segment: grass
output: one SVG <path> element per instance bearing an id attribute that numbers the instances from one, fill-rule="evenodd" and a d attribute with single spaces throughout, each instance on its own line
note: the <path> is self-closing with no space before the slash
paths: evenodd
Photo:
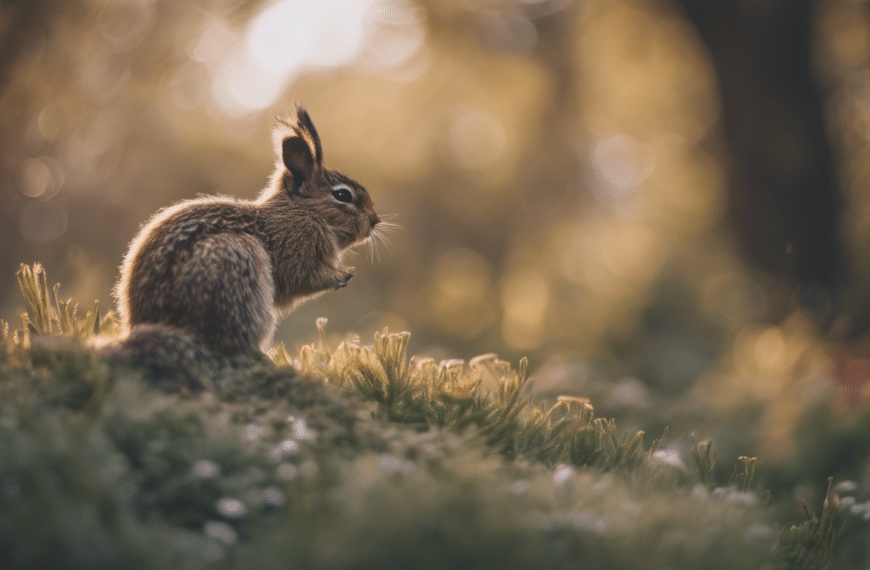
<path id="1" fill-rule="evenodd" d="M 58 288 L 49 291 L 43 268 L 23 266 L 18 276 L 28 311 L 18 331 L 0 322 L 0 334 L 7 349 L 0 359 L 0 549 L 11 568 L 61 567 L 176 568 L 528 568 L 819 569 L 831 567 L 840 522 L 834 499 L 826 499 L 820 516 L 785 522 L 757 485 L 754 458 L 741 458 L 730 482 L 715 482 L 715 454 L 709 441 L 697 443 L 685 459 L 662 437 L 647 442 L 643 432 L 623 433 L 612 420 L 596 417 L 590 401 L 564 397 L 543 408 L 532 401 L 525 360 L 515 367 L 488 354 L 465 363 L 407 358 L 409 333 L 377 333 L 372 346 L 345 343 L 331 351 L 319 320 L 321 341 L 292 355 L 280 344 L 271 355 L 277 366 L 254 366 L 242 380 L 196 394 L 160 390 L 144 371 L 103 362 L 86 346 L 94 335 L 114 332 L 113 315 L 57 301 Z"/>

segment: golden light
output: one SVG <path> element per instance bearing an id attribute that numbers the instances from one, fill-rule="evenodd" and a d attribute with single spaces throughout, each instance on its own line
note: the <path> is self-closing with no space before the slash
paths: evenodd
<path id="1" fill-rule="evenodd" d="M 247 41 L 247 47 L 253 59 L 262 69 L 277 73 L 308 65 L 315 67 L 337 67 L 353 61 L 362 49 L 366 33 L 372 30 L 365 30 L 366 16 L 372 5 L 372 0 L 285 0 L 268 9 L 252 22 Z"/>
<path id="2" fill-rule="evenodd" d="M 513 348 L 523 350 L 535 348 L 543 342 L 545 320 L 549 306 L 549 290 L 547 282 L 539 273 L 525 270 L 514 270 L 504 277 L 500 282 L 501 297 L 504 313 L 504 319 L 502 323 L 502 332 L 506 342 Z"/>
<path id="3" fill-rule="evenodd" d="M 422 29 L 418 20 L 410 11 L 410 7 L 398 1 L 379 0 L 281 0 L 271 3 L 257 16 L 216 65 L 212 89 L 215 100 L 230 114 L 240 116 L 272 105 L 296 78 L 307 71 L 342 67 L 358 62 L 373 68 L 402 64 L 422 46 Z M 211 57 L 229 37 L 224 27 L 213 23 L 204 32 L 194 49 L 195 55 L 200 59 Z M 400 57 L 385 58 L 383 54 L 384 46 L 399 46 Z"/>
<path id="4" fill-rule="evenodd" d="M 472 338 L 480 333 L 494 318 L 494 308 L 491 302 L 492 278 L 492 269 L 487 259 L 475 251 L 468 249 L 456 249 L 443 254 L 438 260 L 433 271 L 434 285 L 429 294 L 429 305 L 431 313 L 441 328 L 450 334 L 464 338 Z"/>
<path id="5" fill-rule="evenodd" d="M 234 114 L 241 114 L 269 106 L 274 103 L 296 76 L 306 69 L 343 66 L 354 60 L 364 47 L 367 33 L 367 14 L 372 5 L 371 0 L 285 0 L 271 4 L 251 22 L 243 39 L 223 62 L 214 84 L 214 96 L 224 108 Z"/>
<path id="6" fill-rule="evenodd" d="M 469 109 L 461 114 L 452 125 L 450 132 L 450 144 L 453 157 L 458 165 L 467 170 L 478 170 L 491 165 L 497 161 L 502 154 L 506 144 L 506 131 L 501 122 L 494 116 L 480 109 Z"/>

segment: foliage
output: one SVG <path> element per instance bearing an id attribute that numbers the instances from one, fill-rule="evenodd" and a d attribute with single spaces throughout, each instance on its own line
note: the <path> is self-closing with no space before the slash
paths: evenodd
<path id="1" fill-rule="evenodd" d="M 525 362 L 516 369 L 490 355 L 464 363 L 407 359 L 408 333 L 378 333 L 372 347 L 347 342 L 333 352 L 325 346 L 322 320 L 320 345 L 303 347 L 294 357 L 281 345 L 273 353 L 277 368 L 253 368 L 245 381 L 195 395 L 161 391 L 141 371 L 108 365 L 83 346 L 78 332 L 90 317 L 71 310 L 71 327 L 56 327 L 43 272 L 21 281 L 42 329 L 56 336 L 32 335 L 30 346 L 23 346 L 24 331 L 4 335 L 11 357 L 0 365 L 0 545 L 11 567 L 153 567 L 458 568 L 469 567 L 700 568 L 826 568 L 833 554 L 837 509 L 826 499 L 821 518 L 783 527 L 755 487 L 753 459 L 742 460 L 731 485 L 717 487 L 713 477 L 715 457 L 708 441 L 694 447 L 695 464 L 690 468 L 660 440 L 646 446 L 642 433 L 621 434 L 610 420 L 595 418 L 589 401 L 568 397 L 547 408 L 531 403 Z"/>

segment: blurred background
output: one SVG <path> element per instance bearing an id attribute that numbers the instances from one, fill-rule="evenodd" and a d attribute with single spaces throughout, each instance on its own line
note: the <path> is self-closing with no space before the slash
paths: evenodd
<path id="1" fill-rule="evenodd" d="M 489 351 L 514 361 L 528 355 L 540 396 L 568 394 L 590 397 L 598 412 L 657 436 L 667 424 L 677 439 L 711 437 L 723 456 L 754 453 L 774 467 L 769 478 L 797 483 L 839 474 L 870 483 L 865 463 L 870 441 L 865 389 L 870 371 L 870 203 L 870 5 L 854 0 L 102 0 L 1 0 L 0 22 L 0 316 L 16 325 L 23 308 L 14 275 L 20 263 L 42 262 L 64 298 L 112 306 L 111 291 L 124 250 L 141 223 L 162 206 L 203 193 L 255 198 L 274 166 L 268 125 L 294 98 L 307 106 L 323 139 L 326 164 L 366 184 L 380 212 L 404 227 L 374 255 L 360 247 L 351 286 L 306 304 L 283 322 L 276 337 L 290 348 L 316 339 L 315 318 L 325 316 L 335 343 L 356 333 L 366 342 L 383 326 L 413 331 L 411 353 L 464 360 Z"/>

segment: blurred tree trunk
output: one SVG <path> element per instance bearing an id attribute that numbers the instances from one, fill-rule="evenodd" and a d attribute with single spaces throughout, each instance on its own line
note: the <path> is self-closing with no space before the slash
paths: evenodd
<path id="1" fill-rule="evenodd" d="M 814 3 L 808 0 L 679 0 L 709 48 L 720 82 L 723 113 L 722 126 L 727 146 L 730 193 L 730 220 L 740 241 L 745 259 L 751 266 L 782 279 L 801 303 L 817 310 L 827 296 L 834 298 L 843 279 L 842 252 L 838 228 L 842 201 L 835 181 L 835 170 L 823 118 L 823 98 L 811 72 L 811 45 Z M 775 308 L 786 312 L 791 302 Z"/>

